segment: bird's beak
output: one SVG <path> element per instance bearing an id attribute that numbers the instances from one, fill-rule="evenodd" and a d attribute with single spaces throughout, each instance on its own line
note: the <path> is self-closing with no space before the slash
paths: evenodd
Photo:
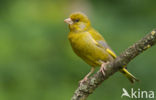
<path id="1" fill-rule="evenodd" d="M 68 18 L 64 20 L 64 22 L 71 25 L 72 23 L 73 25 L 73 22 L 71 18 Z"/>

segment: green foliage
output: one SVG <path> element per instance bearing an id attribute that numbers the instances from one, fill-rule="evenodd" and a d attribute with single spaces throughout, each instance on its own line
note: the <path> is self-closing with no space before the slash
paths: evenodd
<path id="1" fill-rule="evenodd" d="M 118 54 L 136 41 L 143 37 L 147 33 L 151 31 L 156 25 L 155 0 L 121 0 L 117 1 L 109 0 L 93 0 L 89 1 L 81 0 L 77 1 L 71 0 L 56 0 L 58 1 L 42 0 L 39 1 L 35 0 L 30 1 L 18 0 L 11 1 L 7 0 L 5 1 L 1 1 L 0 6 L 0 96 L 1 100 L 69 100 L 78 85 L 78 81 L 90 71 L 90 67 L 74 54 L 67 39 L 67 35 L 69 31 L 67 25 L 62 21 L 69 16 L 73 4 L 77 5 L 75 9 L 83 8 L 82 12 L 88 12 L 88 15 L 91 20 L 92 24 L 105 38 L 113 49 Z M 139 88 L 145 90 L 156 90 L 156 81 L 152 79 L 156 75 L 155 72 L 156 68 L 155 65 L 156 63 L 154 59 L 156 58 L 155 47 L 153 47 L 139 56 L 128 65 L 130 72 L 140 79 L 140 82 L 132 85 L 125 77 L 118 73 L 114 75 L 102 84 L 87 100 L 99 100 L 104 97 L 108 100 L 120 100 L 121 98 L 122 88 L 130 89 L 131 88 Z M 72 11 L 76 11 L 73 8 Z"/>

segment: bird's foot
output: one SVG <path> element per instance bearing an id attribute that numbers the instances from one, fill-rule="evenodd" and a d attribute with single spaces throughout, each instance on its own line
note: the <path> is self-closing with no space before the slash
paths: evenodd
<path id="1" fill-rule="evenodd" d="M 89 73 L 80 81 L 79 80 L 79 85 L 80 85 L 85 82 L 86 82 L 89 76 L 93 73 L 95 68 L 93 67 L 92 67 Z"/>
<path id="2" fill-rule="evenodd" d="M 107 63 L 102 63 L 100 70 L 102 72 L 103 76 L 107 75 L 105 73 L 106 69 L 107 71 L 106 66 L 109 62 L 105 62 Z"/>
<path id="3" fill-rule="evenodd" d="M 79 83 L 80 85 L 85 82 L 87 81 L 88 77 L 84 77 L 83 79 L 79 81 Z"/>

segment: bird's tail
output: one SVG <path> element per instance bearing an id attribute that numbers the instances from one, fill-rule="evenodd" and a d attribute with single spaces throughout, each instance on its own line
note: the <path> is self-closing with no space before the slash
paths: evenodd
<path id="1" fill-rule="evenodd" d="M 136 78 L 134 77 L 136 76 L 134 76 L 129 72 L 128 71 L 126 68 L 123 68 L 119 71 L 122 73 L 126 76 L 131 83 L 134 83 L 136 81 L 140 81 Z"/>

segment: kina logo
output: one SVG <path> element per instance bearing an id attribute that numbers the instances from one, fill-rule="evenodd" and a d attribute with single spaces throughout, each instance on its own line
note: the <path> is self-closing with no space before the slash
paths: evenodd
<path id="1" fill-rule="evenodd" d="M 150 98 L 148 99 L 152 98 L 151 99 L 155 97 L 154 95 L 155 95 L 154 91 L 152 91 L 140 90 L 140 88 L 139 88 L 136 90 L 135 91 L 132 87 L 130 92 L 129 92 L 124 88 L 122 88 L 123 94 L 122 92 L 121 98 L 125 97 L 132 98 Z"/>

